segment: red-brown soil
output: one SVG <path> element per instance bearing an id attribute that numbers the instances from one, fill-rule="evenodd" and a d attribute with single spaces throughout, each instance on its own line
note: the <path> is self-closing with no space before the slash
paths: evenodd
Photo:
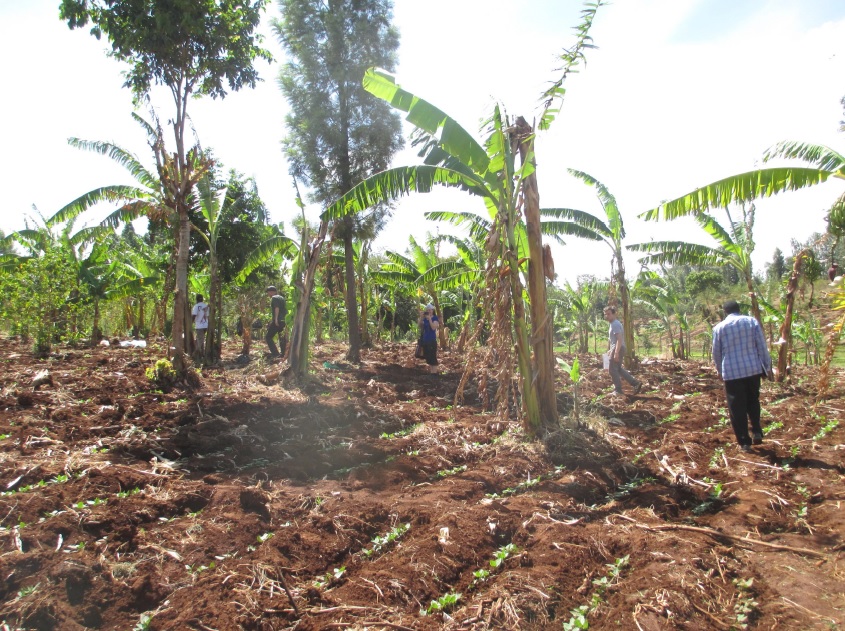
<path id="1" fill-rule="evenodd" d="M 33 360 L 25 346 L 3 340 L 0 353 L 0 629 L 302 630 L 319 629 L 577 629 L 572 611 L 583 606 L 591 629 L 833 629 L 845 625 L 845 443 L 841 372 L 828 403 L 814 406 L 816 372 L 797 368 L 792 385 L 764 384 L 766 441 L 747 455 L 733 446 L 721 387 L 710 366 L 654 360 L 636 373 L 648 384 L 640 396 L 614 399 L 597 357 L 582 357 L 583 428 L 527 441 L 518 422 L 503 423 L 480 409 L 470 388 L 465 407 L 452 408 L 463 357 L 442 353 L 447 375 L 431 376 L 411 360 L 412 347 L 395 345 L 365 352 L 360 367 L 344 365 L 340 345 L 316 348 L 314 379 L 303 389 L 260 383 L 264 360 L 240 367 L 227 352 L 223 368 L 205 371 L 199 388 L 157 392 L 144 373 L 164 351 L 160 348 L 57 349 L 47 360 Z M 561 415 L 572 410 L 571 386 L 562 372 L 558 378 Z M 46 368 L 53 382 L 33 388 L 33 377 Z M 833 419 L 841 423 L 826 434 L 822 429 Z M 443 596 L 461 594 L 452 607 Z"/>

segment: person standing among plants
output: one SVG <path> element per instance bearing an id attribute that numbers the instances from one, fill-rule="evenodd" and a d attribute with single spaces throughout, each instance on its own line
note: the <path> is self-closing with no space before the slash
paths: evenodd
<path id="1" fill-rule="evenodd" d="M 623 395 L 622 378 L 633 386 L 633 394 L 638 394 L 642 387 L 642 383 L 636 379 L 624 368 L 622 364 L 626 349 L 625 344 L 624 328 L 622 323 L 617 317 L 615 307 L 608 305 L 603 311 L 605 319 L 609 322 L 609 348 L 608 352 L 609 362 L 609 371 L 614 387 L 614 394 L 618 396 Z"/>
<path id="2" fill-rule="evenodd" d="M 762 444 L 763 436 L 760 421 L 761 410 L 759 395 L 762 376 L 772 377 L 772 361 L 761 326 L 755 318 L 741 315 L 738 303 L 734 300 L 728 300 L 722 307 L 725 314 L 724 320 L 713 328 L 712 356 L 719 376 L 723 380 L 731 423 L 740 448 L 748 453 L 753 445 Z M 748 425 L 750 420 L 752 434 L 749 438 Z"/>
<path id="3" fill-rule="evenodd" d="M 271 300 L 271 320 L 268 325 L 265 340 L 268 346 L 271 359 L 274 359 L 283 356 L 286 350 L 287 342 L 286 336 L 282 335 L 285 325 L 285 319 L 287 312 L 285 300 L 283 296 L 279 295 L 277 288 L 271 285 L 266 288 L 266 292 Z M 278 334 L 281 351 L 276 347 L 275 338 Z"/>
<path id="4" fill-rule="evenodd" d="M 202 294 L 196 294 L 196 303 L 193 307 L 191 312 L 192 318 L 196 332 L 196 347 L 197 353 L 200 358 L 204 357 L 205 344 L 207 335 L 209 305 L 204 302 L 204 298 Z"/>
<path id="5" fill-rule="evenodd" d="M 430 372 L 435 375 L 438 371 L 437 348 L 437 329 L 439 328 L 440 322 L 433 305 L 429 302 L 420 317 L 419 324 L 421 332 L 421 343 L 425 360 L 430 367 Z"/>

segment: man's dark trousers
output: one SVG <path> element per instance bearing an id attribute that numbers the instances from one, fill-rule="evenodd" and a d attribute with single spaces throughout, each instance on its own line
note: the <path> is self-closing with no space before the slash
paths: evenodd
<path id="1" fill-rule="evenodd" d="M 761 408 L 759 398 L 761 375 L 748 377 L 732 380 L 726 380 L 724 384 L 731 422 L 739 445 L 751 445 L 752 442 L 748 432 L 748 421 L 750 420 L 752 433 L 762 433 L 760 422 Z"/>
<path id="2" fill-rule="evenodd" d="M 281 347 L 281 355 L 285 353 L 287 342 L 286 336 L 282 334 L 284 330 L 284 326 L 278 326 L 271 322 L 268 326 L 265 340 L 268 346 L 271 355 L 276 356 L 280 354 L 276 346 L 274 338 L 278 334 Z"/>

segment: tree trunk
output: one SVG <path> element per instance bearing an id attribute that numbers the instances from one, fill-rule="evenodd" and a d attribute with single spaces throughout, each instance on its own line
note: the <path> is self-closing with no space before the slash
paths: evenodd
<path id="1" fill-rule="evenodd" d="M 535 169 L 522 182 L 523 209 L 526 226 L 529 251 L 528 274 L 528 286 L 532 329 L 531 340 L 533 346 L 536 375 L 531 385 L 536 387 L 541 422 L 548 425 L 556 425 L 558 421 L 557 406 L 554 383 L 554 366 L 552 323 L 547 308 L 546 281 L 543 260 L 544 253 L 540 225 L 540 210 L 538 185 Z M 515 122 L 519 135 L 519 150 L 522 163 L 530 161 L 534 164 L 534 131 L 524 118 L 520 117 Z"/>
<path id="2" fill-rule="evenodd" d="M 620 251 L 616 253 L 617 267 L 617 280 L 622 310 L 622 318 L 624 326 L 624 341 L 626 350 L 624 358 L 624 365 L 629 368 L 634 367 L 637 363 L 634 346 L 634 331 L 631 310 L 629 290 L 626 279 L 624 263 Z"/>
<path id="3" fill-rule="evenodd" d="M 213 364 L 219 356 L 218 354 L 215 340 L 220 338 L 217 334 L 219 316 L 218 307 L 220 299 L 220 285 L 218 269 L 218 263 L 215 249 L 213 248 L 210 253 L 210 288 L 208 318 L 208 327 L 206 330 L 206 337 L 203 361 L 206 365 Z"/>
<path id="4" fill-rule="evenodd" d="M 354 363 L 360 363 L 361 337 L 359 327 L 356 291 L 352 223 L 351 218 L 347 217 L 342 220 L 345 224 L 343 232 L 345 279 L 345 293 L 348 327 L 349 348 L 346 355 L 347 360 Z"/>
<path id="5" fill-rule="evenodd" d="M 190 327 L 186 326 L 187 300 L 187 285 L 190 224 L 187 209 L 179 208 L 179 239 L 176 266 L 176 277 L 171 342 L 171 350 L 174 370 L 183 378 L 187 368 L 185 356 L 190 350 L 188 339 L 190 332 Z"/>
<path id="6" fill-rule="evenodd" d="M 793 268 L 786 290 L 786 306 L 785 315 L 780 328 L 780 334 L 776 378 L 777 382 L 782 383 L 786 377 L 788 360 L 792 345 L 792 326 L 795 292 L 797 288 L 803 262 L 806 257 L 810 256 L 810 251 L 805 249 L 795 256 Z"/>
<path id="7" fill-rule="evenodd" d="M 94 312 L 93 316 L 92 339 L 93 343 L 98 343 L 102 338 L 102 333 L 99 326 L 100 320 L 100 308 L 98 299 L 94 299 L 93 304 Z"/>
<path id="8" fill-rule="evenodd" d="M 369 303 L 368 288 L 366 283 L 364 270 L 366 269 L 369 248 L 366 243 L 362 245 L 359 260 L 360 271 L 358 275 L 360 280 L 360 296 L 361 300 L 360 311 L 360 320 L 361 342 L 362 347 L 368 348 L 372 348 L 372 342 L 369 334 L 368 323 L 369 311 L 368 313 Z"/>
<path id="9" fill-rule="evenodd" d="M 305 274 L 301 284 L 298 288 L 300 293 L 296 306 L 292 324 L 288 360 L 290 372 L 298 378 L 304 377 L 307 373 L 308 368 L 311 295 L 315 282 L 320 253 L 328 228 L 328 221 L 322 220 L 317 236 L 310 245 L 303 240 L 301 252 L 305 260 Z"/>

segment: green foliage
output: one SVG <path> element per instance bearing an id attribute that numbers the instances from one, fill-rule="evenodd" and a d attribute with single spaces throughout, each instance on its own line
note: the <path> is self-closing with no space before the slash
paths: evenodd
<path id="1" fill-rule="evenodd" d="M 445 470 L 439 470 L 436 475 L 441 478 L 448 477 L 466 471 L 467 467 L 466 465 L 461 465 Z"/>
<path id="2" fill-rule="evenodd" d="M 460 593 L 451 592 L 440 596 L 437 600 L 432 600 L 427 609 L 421 612 L 422 615 L 429 615 L 436 612 L 447 612 L 456 606 L 461 597 Z"/>
<path id="3" fill-rule="evenodd" d="M 753 582 L 753 578 L 745 579 L 735 578 L 733 582 L 737 590 L 736 600 L 734 604 L 735 617 L 737 624 L 740 629 L 746 629 L 751 616 L 759 604 L 754 600 L 752 590 Z"/>
<path id="4" fill-rule="evenodd" d="M 570 631 L 589 629 L 588 615 L 595 612 L 604 600 L 606 592 L 620 580 L 623 569 L 629 565 L 629 555 L 617 559 L 611 564 L 605 564 L 608 569 L 606 574 L 592 581 L 594 588 L 589 604 L 581 605 L 570 611 L 570 620 L 563 623 L 563 630 Z"/>
<path id="5" fill-rule="evenodd" d="M 384 535 L 374 537 L 372 541 L 372 548 L 361 550 L 366 557 L 371 557 L 375 554 L 382 551 L 386 547 L 406 534 L 410 528 L 410 522 L 403 524 L 399 524 Z"/>
<path id="6" fill-rule="evenodd" d="M 834 430 L 840 424 L 839 420 L 835 419 L 831 419 L 825 422 L 821 429 L 813 436 L 813 441 L 818 441 L 824 438 L 828 434 Z M 821 421 L 825 421 L 825 417 L 821 417 Z"/>
<path id="7" fill-rule="evenodd" d="M 225 97 L 228 88 L 237 91 L 243 86 L 254 87 L 259 78 L 251 63 L 259 57 L 271 61 L 270 53 L 255 44 L 262 39 L 252 33 L 258 26 L 267 0 L 200 2 L 193 0 L 63 0 L 60 5 L 60 17 L 73 29 L 92 24 L 91 32 L 98 40 L 105 33 L 111 44 L 111 56 L 130 65 L 124 86 L 131 88 L 137 100 L 148 93 L 153 83 L 175 88 L 178 83 L 186 93 Z"/>
<path id="8" fill-rule="evenodd" d="M 165 391 L 172 387 L 176 380 L 177 376 L 172 364 L 168 359 L 158 359 L 154 366 L 146 369 L 146 376 L 156 388 Z"/>
<path id="9" fill-rule="evenodd" d="M 38 356 L 44 356 L 50 352 L 54 342 L 71 333 L 74 329 L 80 309 L 84 289 L 78 287 L 70 250 L 58 242 L 48 241 L 44 250 L 29 258 L 21 257 L 0 276 L 0 294 L 2 298 L 0 315 L 12 331 L 33 342 L 33 352 Z"/>
<path id="10" fill-rule="evenodd" d="M 493 559 L 491 559 L 489 563 L 491 567 L 495 569 L 500 567 L 509 556 L 518 552 L 517 546 L 511 543 L 499 548 L 494 555 Z"/>
<path id="11" fill-rule="evenodd" d="M 723 275 L 718 271 L 711 269 L 696 271 L 691 272 L 685 279 L 686 287 L 691 296 L 696 296 L 710 290 L 718 290 L 723 287 L 724 280 Z"/>

